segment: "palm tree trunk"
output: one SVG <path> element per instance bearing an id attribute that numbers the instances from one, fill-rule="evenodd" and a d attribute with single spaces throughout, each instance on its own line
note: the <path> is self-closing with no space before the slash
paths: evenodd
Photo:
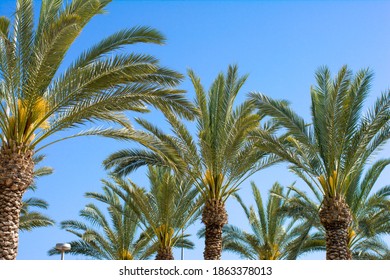
<path id="1" fill-rule="evenodd" d="M 22 197 L 27 187 L 32 184 L 33 178 L 34 163 L 32 158 L 33 152 L 29 150 L 23 153 L 21 148 L 13 149 L 2 147 L 0 150 L 0 260 L 12 260 L 16 258 L 18 246 L 19 232 L 19 217 L 22 204 Z"/>
<path id="2" fill-rule="evenodd" d="M 350 225 L 352 220 L 350 210 L 348 206 L 343 198 L 334 198 L 326 197 L 323 202 L 320 210 L 319 215 L 321 222 L 325 229 L 326 233 L 326 260 L 351 260 L 352 256 L 348 244 L 348 229 Z"/>
<path id="3" fill-rule="evenodd" d="M 163 248 L 159 248 L 157 252 L 157 254 L 155 260 L 174 260 L 173 254 L 172 252 L 172 248 L 170 247 L 167 247 Z"/>
<path id="4" fill-rule="evenodd" d="M 202 221 L 205 225 L 205 239 L 204 260 L 220 260 L 222 252 L 222 229 L 225 224 L 227 224 L 228 218 L 224 203 L 218 200 L 210 200 L 205 203 L 202 215 Z"/>

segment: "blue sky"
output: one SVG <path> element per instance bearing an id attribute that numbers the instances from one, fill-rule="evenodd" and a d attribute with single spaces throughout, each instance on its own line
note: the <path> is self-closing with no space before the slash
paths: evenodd
<path id="1" fill-rule="evenodd" d="M 262 92 L 274 98 L 282 98 L 291 101 L 293 109 L 309 121 L 310 99 L 310 85 L 314 84 L 314 73 L 320 66 L 328 65 L 334 74 L 345 64 L 355 71 L 369 67 L 375 74 L 370 95 L 366 104 L 373 104 L 376 97 L 390 86 L 390 20 L 388 15 L 390 1 L 134 1 L 114 0 L 107 8 L 107 14 L 96 16 L 85 29 L 72 47 L 64 62 L 64 68 L 79 54 L 94 43 L 120 29 L 140 25 L 152 26 L 162 32 L 168 40 L 164 46 L 142 45 L 131 47 L 125 50 L 155 55 L 163 65 L 185 74 L 188 68 L 193 69 L 201 79 L 206 89 L 219 72 L 226 70 L 229 64 L 238 64 L 241 73 L 250 75 L 238 98 L 242 102 L 250 91 Z M 59 222 L 68 219 L 78 219 L 78 212 L 90 201 L 82 196 L 86 191 L 100 191 L 100 180 L 107 177 L 101 162 L 111 153 L 134 144 L 92 137 L 75 139 L 53 145 L 42 152 L 48 156 L 43 164 L 55 168 L 54 174 L 40 179 L 34 196 L 47 200 L 51 206 L 46 213 L 58 222 L 56 226 L 20 234 L 20 239 L 18 259 L 58 259 L 58 255 L 50 258 L 46 253 L 55 243 L 73 240 L 73 236 L 59 228 Z M 286 186 L 297 180 L 288 172 L 284 164 L 259 172 L 241 185 L 240 193 L 249 204 L 253 203 L 249 189 L 249 181 L 255 181 L 264 195 L 276 180 Z M 240 217 L 242 213 L 237 203 L 231 199 L 228 203 L 229 223 L 240 226 L 248 227 Z M 203 241 L 193 235 L 192 239 L 196 244 L 196 250 L 184 252 L 186 259 L 202 259 Z M 0 15 L 10 15 L 14 9 L 14 0 L 1 0 L 0 5 Z M 147 186 L 143 169 L 131 175 L 132 179 L 142 185 Z M 187 91 L 188 98 L 193 100 L 194 94 L 187 77 L 179 87 Z M 378 183 L 378 188 L 389 182 L 390 176 L 387 168 Z M 158 113 L 144 115 L 150 120 L 155 120 L 164 126 L 164 122 Z M 390 157 L 390 149 L 388 144 L 377 157 Z M 322 259 L 325 254 L 316 254 L 304 257 Z M 190 233 L 195 233 L 201 224 L 197 224 L 190 228 Z M 238 258 L 233 255 L 223 253 L 223 259 Z M 70 256 L 67 259 L 84 259 Z M 297 186 L 306 188 L 298 181 Z M 181 254 L 175 253 L 175 257 L 179 258 Z"/>

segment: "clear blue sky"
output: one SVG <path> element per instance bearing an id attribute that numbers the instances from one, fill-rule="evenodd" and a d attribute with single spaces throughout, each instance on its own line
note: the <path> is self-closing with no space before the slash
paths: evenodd
<path id="1" fill-rule="evenodd" d="M 289 100 L 296 111 L 309 120 L 310 97 L 309 90 L 314 81 L 314 73 L 320 65 L 328 65 L 335 74 L 343 64 L 347 64 L 355 71 L 369 66 L 375 73 L 371 94 L 367 104 L 372 104 L 376 97 L 390 86 L 390 1 L 185 1 L 126 1 L 114 0 L 107 8 L 108 14 L 97 16 L 84 30 L 71 49 L 65 61 L 65 66 L 81 52 L 102 38 L 120 29 L 140 25 L 147 25 L 157 28 L 168 38 L 165 46 L 140 45 L 126 50 L 154 54 L 163 64 L 184 74 L 191 67 L 201 78 L 206 89 L 220 71 L 226 71 L 228 64 L 238 64 L 241 74 L 249 73 L 249 77 L 239 97 L 241 102 L 249 91 L 259 91 L 275 98 L 283 98 Z M 46 252 L 58 242 L 74 240 L 74 236 L 60 229 L 58 224 L 65 219 L 79 219 L 78 213 L 89 201 L 82 196 L 87 191 L 101 191 L 100 179 L 107 177 L 100 163 L 111 153 L 132 144 L 92 137 L 62 142 L 43 151 L 47 156 L 44 164 L 55 168 L 55 174 L 38 180 L 38 190 L 34 196 L 47 200 L 51 206 L 46 213 L 58 222 L 56 226 L 21 234 L 18 259 L 58 259 L 58 255 L 50 258 Z M 283 164 L 260 172 L 251 178 L 262 190 L 263 195 L 276 180 L 287 186 L 297 179 L 288 172 Z M 228 206 L 230 224 L 246 227 L 246 223 L 240 217 L 242 213 L 236 201 L 229 201 Z M 202 259 L 203 241 L 193 235 L 192 239 L 196 244 L 196 250 L 184 252 L 186 259 Z M 14 0 L 1 0 L 0 5 L 0 15 L 10 15 L 14 9 Z M 248 203 L 252 203 L 248 181 L 241 186 L 240 193 Z M 130 176 L 135 181 L 146 186 L 144 169 Z M 194 93 L 187 78 L 179 87 L 188 91 L 188 98 L 193 99 Z M 377 186 L 383 186 L 389 182 L 390 177 L 388 168 L 383 174 Z M 390 149 L 388 144 L 379 156 L 390 157 Z M 162 121 L 158 114 L 150 114 L 147 118 Z M 324 258 L 324 254 L 315 254 L 304 258 Z M 237 256 L 223 253 L 223 259 L 231 259 Z M 194 234 L 199 227 L 198 223 L 189 229 Z M 67 259 L 84 259 L 71 256 Z M 303 184 L 298 182 L 299 187 L 305 188 Z"/>

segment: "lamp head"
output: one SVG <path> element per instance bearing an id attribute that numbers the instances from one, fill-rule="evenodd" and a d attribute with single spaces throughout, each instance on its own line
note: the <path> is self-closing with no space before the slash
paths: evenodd
<path id="1" fill-rule="evenodd" d="M 71 245 L 67 243 L 57 243 L 55 247 L 58 250 L 62 252 L 69 251 L 71 249 Z"/>

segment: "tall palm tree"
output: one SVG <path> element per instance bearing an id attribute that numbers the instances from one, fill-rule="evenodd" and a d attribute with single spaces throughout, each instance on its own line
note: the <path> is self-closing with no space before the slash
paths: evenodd
<path id="1" fill-rule="evenodd" d="M 201 201 L 198 197 L 198 192 L 193 186 L 193 182 L 189 176 L 182 177 L 172 174 L 170 169 L 159 167 L 149 167 L 148 172 L 148 176 L 151 190 L 147 191 L 133 183 L 130 185 L 124 183 L 120 184 L 129 196 L 129 203 L 138 216 L 145 229 L 144 234 L 155 240 L 158 247 L 157 250 L 156 260 L 173 260 L 172 247 L 183 247 L 192 249 L 194 245 L 185 239 L 183 234 L 187 227 L 191 225 L 200 215 L 200 211 Z"/>
<path id="2" fill-rule="evenodd" d="M 19 228 L 20 231 L 30 231 L 35 228 L 41 227 L 45 227 L 54 225 L 54 220 L 45 215 L 40 212 L 36 211 L 32 211 L 31 208 L 47 209 L 49 205 L 45 200 L 33 197 L 29 197 L 28 199 L 22 199 L 22 208 L 20 213 Z M 42 167 L 34 169 L 34 177 L 36 178 L 52 174 L 53 169 L 49 167 Z M 45 156 L 41 155 L 39 156 L 33 156 L 34 164 L 37 164 L 43 160 Z M 27 191 L 35 191 L 37 187 L 35 183 L 27 188 Z"/>
<path id="3" fill-rule="evenodd" d="M 162 44 L 165 38 L 157 31 L 148 27 L 136 27 L 119 31 L 101 41 L 80 55 L 64 72 L 60 73 L 59 69 L 69 48 L 89 21 L 95 16 L 102 13 L 110 0 L 42 0 L 38 23 L 34 24 L 33 0 L 16 0 L 17 5 L 12 24 L 10 19 L 4 16 L 0 17 L 0 131 L 1 138 L 0 157 L 0 259 L 15 259 L 17 253 L 19 218 L 22 197 L 27 187 L 32 184 L 34 165 L 32 158 L 34 153 L 51 144 L 67 138 L 84 135 L 97 135 L 119 137 L 109 128 L 90 129 L 65 138 L 48 140 L 48 137 L 59 132 L 85 124 L 91 121 L 101 121 L 128 125 L 125 116 L 119 111 L 128 110 L 146 113 L 148 104 L 165 111 L 172 109 L 189 118 L 192 112 L 190 103 L 185 100 L 181 91 L 172 89 L 183 78 L 180 74 L 160 66 L 155 58 L 149 55 L 129 53 L 114 54 L 117 50 L 135 43 L 151 43 Z"/>
<path id="4" fill-rule="evenodd" d="M 312 109 L 312 124 L 307 124 L 302 118 L 292 111 L 288 104 L 270 98 L 260 93 L 250 93 L 250 99 L 261 112 L 277 120 L 279 124 L 283 126 L 287 132 L 281 139 L 265 131 L 257 131 L 253 138 L 260 150 L 272 152 L 290 163 L 292 169 L 308 182 L 310 182 L 317 188 L 313 189 L 321 196 L 321 206 L 318 213 L 322 224 L 326 231 L 326 243 L 327 259 L 351 259 L 352 256 L 348 246 L 348 230 L 352 221 L 351 207 L 346 203 L 346 196 L 355 185 L 351 183 L 357 173 L 373 156 L 378 149 L 388 140 L 390 128 L 389 119 L 390 91 L 383 93 L 377 100 L 373 108 L 362 116 L 362 108 L 369 91 L 372 75 L 368 70 L 361 70 L 354 75 L 345 65 L 339 72 L 337 76 L 332 80 L 329 68 L 323 67 L 316 72 L 317 86 L 311 88 Z"/>
<path id="5" fill-rule="evenodd" d="M 220 73 L 211 86 L 207 95 L 200 81 L 193 71 L 188 72 L 196 93 L 196 106 L 198 110 L 196 139 L 181 121 L 174 114 L 166 115 L 174 134 L 170 135 L 150 123 L 139 119 L 138 123 L 147 131 L 130 131 L 129 138 L 141 143 L 146 149 L 122 150 L 111 155 L 104 163 L 107 168 L 113 168 L 113 172 L 123 176 L 144 165 L 152 165 L 169 166 L 179 173 L 189 173 L 202 196 L 205 204 L 203 208 L 202 221 L 206 226 L 204 258 L 214 260 L 220 259 L 222 250 L 222 229 L 228 220 L 225 204 L 226 200 L 237 190 L 242 181 L 255 172 L 277 161 L 277 157 L 268 157 L 265 153 L 254 148 L 252 142 L 248 140 L 248 135 L 253 131 L 258 129 L 261 117 L 254 113 L 253 102 L 247 101 L 236 107 L 234 103 L 239 92 L 248 76 L 238 77 L 238 66 L 229 66 L 227 74 Z"/>
<path id="6" fill-rule="evenodd" d="M 150 239 L 141 234 L 139 220 L 136 214 L 117 192 L 117 188 L 116 183 L 103 180 L 103 193 L 86 193 L 86 197 L 94 199 L 97 202 L 102 202 L 107 209 L 103 210 L 93 203 L 89 203 L 84 209 L 80 211 L 80 216 L 88 222 L 86 223 L 75 220 L 69 220 L 61 222 L 61 227 L 67 231 L 77 236 L 77 240 L 69 242 L 72 248 L 69 253 L 75 255 L 81 255 L 95 259 L 102 260 L 122 260 L 145 259 L 149 258 L 154 252 L 150 250 Z M 49 255 L 59 254 L 60 253 L 54 248 L 49 251 Z M 105 213 L 108 213 L 108 218 Z"/>
<path id="7" fill-rule="evenodd" d="M 288 215 L 288 213 L 283 211 L 288 193 L 286 195 L 281 184 L 275 183 L 269 192 L 269 197 L 265 205 L 259 190 L 252 181 L 252 191 L 256 208 L 252 206 L 249 209 L 238 194 L 236 197 L 241 206 L 250 225 L 251 232 L 247 232 L 233 225 L 228 225 L 223 229 L 224 245 L 224 250 L 230 251 L 238 254 L 244 258 L 255 260 L 270 260 L 295 259 L 299 256 L 307 252 L 320 249 L 317 245 L 318 241 L 316 234 L 311 234 L 312 226 L 308 223 L 303 223 L 298 219 L 291 219 Z"/>
<path id="8" fill-rule="evenodd" d="M 386 166 L 390 163 L 389 159 L 385 160 L 377 160 L 371 167 L 366 170 L 361 170 L 351 182 L 355 187 L 350 187 L 346 196 L 346 202 L 350 207 L 352 218 L 352 222 L 349 228 L 348 245 L 354 259 L 385 259 L 388 254 L 390 249 L 381 237 L 389 236 L 390 232 L 390 186 L 385 186 L 373 192 L 374 185 L 377 181 L 379 176 Z M 291 188 L 296 194 L 286 199 L 287 201 L 285 211 L 296 218 L 300 218 L 310 222 L 313 228 L 317 228 L 317 234 L 318 240 L 324 244 L 317 249 L 325 248 L 325 231 L 316 212 L 317 213 L 321 203 L 321 196 L 315 196 L 314 199 L 309 198 L 306 194 L 293 187 Z M 315 186 L 309 185 L 312 189 Z"/>

